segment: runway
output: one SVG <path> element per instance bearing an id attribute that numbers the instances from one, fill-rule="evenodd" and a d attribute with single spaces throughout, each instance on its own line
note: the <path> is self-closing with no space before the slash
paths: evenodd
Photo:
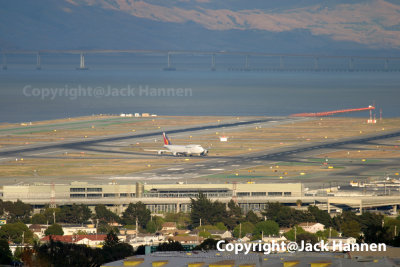
<path id="1" fill-rule="evenodd" d="M 348 138 L 336 141 L 323 142 L 308 144 L 303 144 L 289 147 L 273 149 L 268 149 L 258 152 L 229 157 L 213 157 L 206 161 L 199 163 L 187 163 L 170 167 L 155 169 L 155 170 L 132 174 L 131 176 L 117 177 L 111 178 L 115 180 L 133 181 L 138 180 L 142 181 L 169 180 L 173 182 L 178 180 L 183 181 L 191 179 L 200 179 L 207 176 L 215 174 L 269 164 L 280 162 L 300 161 L 307 158 L 340 149 L 345 149 L 350 145 L 365 145 L 374 141 L 395 138 L 400 136 L 400 130 L 388 133 Z M 312 184 L 318 184 L 341 181 L 334 179 L 341 175 L 347 177 L 359 174 L 359 172 L 354 170 L 362 168 L 364 169 L 373 168 L 378 169 L 398 165 L 399 159 L 393 159 L 385 164 L 381 163 L 377 164 L 360 165 L 352 163 L 348 170 L 344 170 L 340 173 L 333 174 L 325 173 L 327 177 L 300 181 Z M 287 178 L 281 182 L 300 182 L 298 178 Z"/>
<path id="2" fill-rule="evenodd" d="M 307 142 L 297 145 L 272 149 L 267 147 L 261 151 L 233 156 L 215 156 L 211 154 L 200 162 L 194 163 L 188 161 L 183 164 L 172 164 L 166 167 L 128 174 L 118 177 L 114 176 L 82 178 L 83 180 L 95 182 L 109 182 L 115 179 L 121 183 L 131 183 L 137 181 L 157 181 L 168 182 L 187 181 L 194 178 L 198 182 L 213 182 L 206 177 L 211 175 L 232 172 L 236 170 L 284 162 L 303 162 L 307 158 L 341 149 L 352 149 L 348 146 L 360 146 L 369 144 L 375 141 L 400 137 L 400 130 L 390 132 L 384 132 L 342 139 L 334 141 L 312 142 Z M 34 158 L 38 159 L 57 158 L 63 158 L 63 153 L 78 152 L 92 153 L 91 159 L 95 159 L 97 153 L 101 159 L 118 159 L 135 158 L 148 159 L 162 157 L 174 159 L 172 155 L 166 155 L 160 156 L 155 153 L 148 153 L 137 151 L 124 151 L 120 149 L 133 143 L 140 142 L 147 142 L 161 138 L 160 130 L 158 131 L 138 132 L 134 134 L 125 134 L 67 141 L 18 147 L 12 147 L 0 150 L 0 162 L 20 158 Z M 220 124 L 213 124 L 180 128 L 171 128 L 167 130 L 169 135 L 176 137 L 189 133 L 194 136 L 213 132 L 218 129 L 228 128 L 232 130 L 256 126 L 268 127 L 309 119 L 299 118 L 284 118 L 273 118 L 251 119 Z M 378 164 L 360 165 L 353 163 L 348 165 L 345 169 L 329 173 L 325 173 L 324 176 L 293 178 L 288 177 L 282 180 L 276 178 L 268 181 L 287 183 L 292 182 L 302 182 L 316 185 L 328 182 L 343 181 L 351 176 L 359 175 L 363 170 L 382 169 L 399 165 L 399 159 L 393 159 Z M 71 177 L 56 178 L 68 181 L 78 179 Z M 35 177 L 35 180 L 46 179 L 52 179 L 52 177 Z M 3 182 L 9 183 L 15 180 L 4 178 Z"/>
<path id="3" fill-rule="evenodd" d="M 131 133 L 119 135 L 90 138 L 50 143 L 4 148 L 0 150 L 0 161 L 10 160 L 14 158 L 33 157 L 37 156 L 61 153 L 68 150 L 101 152 L 108 153 L 115 153 L 121 155 L 125 154 L 121 151 L 116 151 L 111 148 L 129 142 L 133 142 L 142 141 L 147 138 L 159 138 L 163 132 L 157 131 L 150 131 L 134 134 Z M 244 120 L 226 123 L 204 125 L 182 128 L 175 128 L 167 129 L 169 135 L 184 133 L 193 133 L 218 129 L 251 126 L 249 125 L 269 122 L 284 123 L 294 121 L 298 121 L 301 119 L 295 118 L 264 118 L 266 119 Z M 131 155 L 134 153 L 126 152 L 127 155 Z M 143 153 L 142 157 L 149 154 Z"/>

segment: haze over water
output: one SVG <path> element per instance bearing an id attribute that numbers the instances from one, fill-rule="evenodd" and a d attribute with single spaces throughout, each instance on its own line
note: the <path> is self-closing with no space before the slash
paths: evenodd
<path id="1" fill-rule="evenodd" d="M 162 65 L 141 64 L 143 68 L 133 67 L 123 62 L 114 62 L 110 64 L 88 65 L 90 69 L 85 71 L 76 70 L 78 63 L 76 59 L 70 64 L 60 63 L 56 60 L 51 61 L 39 71 L 34 69 L 34 65 L 21 64 L 9 65 L 7 70 L 0 71 L 0 122 L 23 122 L 98 114 L 111 114 L 145 112 L 163 115 L 233 115 L 237 116 L 252 115 L 284 116 L 296 113 L 325 111 L 338 109 L 366 107 L 375 101 L 377 108 L 382 108 L 384 117 L 400 117 L 399 103 L 400 99 L 400 76 L 398 72 L 251 72 L 229 71 L 217 67 L 217 71 L 206 70 L 208 66 L 182 67 L 175 71 L 161 71 Z M 90 88 L 103 88 L 104 90 L 130 88 L 135 92 L 135 96 L 80 96 L 74 97 L 57 94 L 54 98 L 28 95 L 33 89 L 40 90 L 44 88 Z M 153 96 L 145 93 L 146 88 L 186 88 L 191 93 L 184 96 Z M 351 114 L 353 116 L 368 116 L 367 112 Z"/>

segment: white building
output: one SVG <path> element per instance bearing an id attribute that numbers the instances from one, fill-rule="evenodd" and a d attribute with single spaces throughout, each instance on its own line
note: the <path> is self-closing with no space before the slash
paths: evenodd
<path id="1" fill-rule="evenodd" d="M 325 230 L 325 226 L 324 225 L 320 223 L 310 222 L 307 222 L 297 225 L 306 231 L 314 234 L 318 232 L 319 231 L 323 231 Z"/>

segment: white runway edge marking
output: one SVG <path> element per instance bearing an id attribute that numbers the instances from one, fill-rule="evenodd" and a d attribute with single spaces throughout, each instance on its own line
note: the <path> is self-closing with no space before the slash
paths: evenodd
<path id="1" fill-rule="evenodd" d="M 36 156 L 37 155 L 52 154 L 53 153 L 64 152 L 64 150 L 58 150 L 56 151 L 52 151 L 40 153 L 32 154 L 32 155 Z"/>
<path id="2" fill-rule="evenodd" d="M 198 164 L 194 166 L 199 167 L 205 166 L 201 164 Z"/>
<path id="3" fill-rule="evenodd" d="M 170 168 L 167 170 L 172 171 L 183 170 L 183 168 Z"/>
<path id="4" fill-rule="evenodd" d="M 112 144 L 114 145 L 120 145 L 128 143 L 126 142 L 119 142 L 117 143 Z"/>
<path id="5" fill-rule="evenodd" d="M 210 169 L 208 170 L 215 171 L 221 171 L 225 169 L 219 168 L 213 168 L 215 169 Z"/>
<path id="6" fill-rule="evenodd" d="M 241 165 L 233 164 L 235 165 L 232 165 L 230 166 L 237 167 Z"/>

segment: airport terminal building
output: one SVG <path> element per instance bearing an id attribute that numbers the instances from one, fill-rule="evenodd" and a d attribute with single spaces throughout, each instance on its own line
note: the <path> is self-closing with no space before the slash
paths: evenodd
<path id="1" fill-rule="evenodd" d="M 40 183 L 20 185 L 7 185 L 0 188 L 0 196 L 3 201 L 15 201 L 19 200 L 31 204 L 38 209 L 42 208 L 46 205 L 58 206 L 62 205 L 83 204 L 93 207 L 98 204 L 103 204 L 109 207 L 116 212 L 122 213 L 129 203 L 134 203 L 139 201 L 143 202 L 152 213 L 177 212 L 190 212 L 190 199 L 195 197 L 201 192 L 213 201 L 217 200 L 227 204 L 231 199 L 235 200 L 244 211 L 253 210 L 260 210 L 264 209 L 268 199 L 279 199 L 286 198 L 295 201 L 303 197 L 303 185 L 300 183 L 283 184 L 273 183 L 264 183 L 260 184 L 252 183 L 197 184 L 145 184 L 141 183 L 131 184 L 119 184 L 115 183 L 105 184 L 92 184 L 85 182 L 73 182 L 70 184 L 44 184 Z"/>
<path id="2" fill-rule="evenodd" d="M 169 212 L 190 212 L 191 198 L 195 198 L 200 192 L 213 201 L 217 200 L 226 204 L 233 199 L 242 209 L 245 214 L 250 210 L 257 211 L 264 210 L 268 202 L 279 202 L 285 205 L 296 206 L 300 200 L 303 206 L 314 205 L 331 213 L 341 212 L 343 208 L 357 210 L 362 213 L 363 209 L 368 209 L 382 207 L 392 207 L 393 211 L 397 211 L 397 207 L 400 203 L 400 198 L 396 195 L 375 195 L 367 194 L 345 195 L 322 190 L 324 194 L 311 194 L 305 190 L 302 183 L 252 183 L 188 184 L 181 183 L 173 184 L 144 184 L 140 182 L 129 184 L 110 183 L 106 184 L 93 184 L 85 182 L 73 182 L 69 184 L 45 184 L 41 183 L 17 185 L 8 185 L 0 187 L 0 198 L 4 201 L 15 201 L 20 200 L 31 205 L 37 210 L 49 205 L 53 207 L 58 206 L 77 204 L 84 204 L 93 209 L 98 204 L 103 204 L 120 215 L 130 203 L 142 202 L 154 215 Z"/>

